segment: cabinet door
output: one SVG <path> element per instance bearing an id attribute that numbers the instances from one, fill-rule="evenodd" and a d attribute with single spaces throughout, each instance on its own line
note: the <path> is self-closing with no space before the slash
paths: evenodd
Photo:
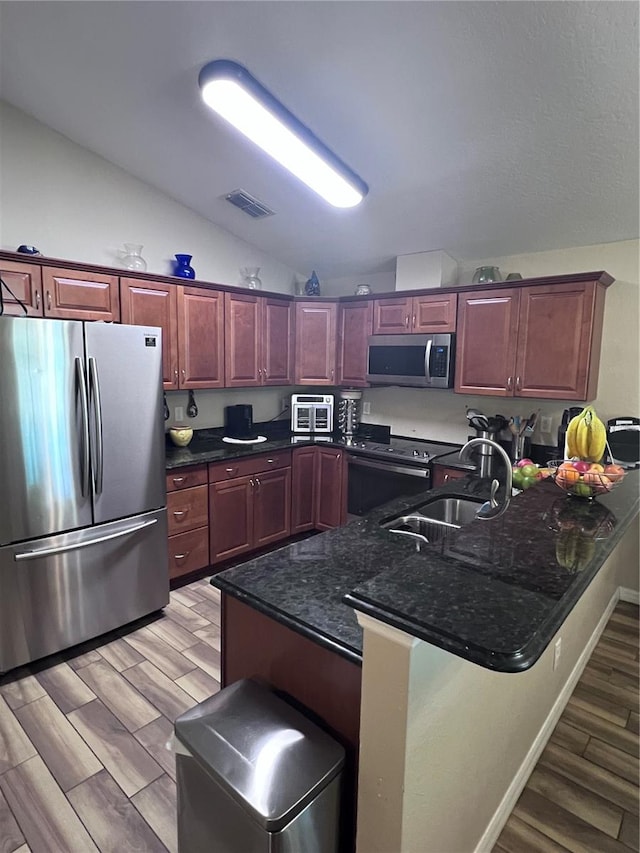
<path id="1" fill-rule="evenodd" d="M 293 385 L 292 361 L 293 347 L 293 321 L 292 302 L 269 297 L 262 299 L 262 351 L 261 380 L 263 385 Z"/>
<path id="2" fill-rule="evenodd" d="M 324 303 L 296 302 L 295 354 L 295 383 L 306 385 L 332 385 L 335 381 L 336 330 L 337 310 L 337 303 Z"/>
<path id="3" fill-rule="evenodd" d="M 318 448 L 316 450 L 316 523 L 315 527 L 319 530 L 327 530 L 344 524 L 346 520 L 346 468 L 344 451 L 331 448 Z"/>
<path id="4" fill-rule="evenodd" d="M 177 286 L 178 345 L 179 385 L 182 388 L 224 388 L 224 294 L 220 291 Z"/>
<path id="5" fill-rule="evenodd" d="M 314 529 L 315 524 L 316 508 L 315 473 L 316 457 L 316 448 L 311 446 L 293 450 L 292 476 L 291 533 L 295 534 Z"/>
<path id="6" fill-rule="evenodd" d="M 516 345 L 517 341 L 519 296 L 517 290 L 499 290 L 475 291 L 458 295 L 458 327 L 456 347 L 455 391 L 460 393 L 502 396 L 512 396 L 514 392 Z"/>
<path id="7" fill-rule="evenodd" d="M 373 301 L 342 302 L 339 307 L 338 350 L 338 384 L 358 387 L 369 386 L 366 380 L 367 368 L 367 347 L 368 337 L 372 334 L 373 318 Z"/>
<path id="8" fill-rule="evenodd" d="M 401 334 L 410 332 L 410 328 L 412 309 L 412 297 L 395 297 L 391 298 L 374 300 L 373 334 Z"/>
<path id="9" fill-rule="evenodd" d="M 589 400 L 596 397 L 604 299 L 604 290 L 593 282 L 542 287 L 525 287 L 520 290 L 520 319 L 516 365 L 515 396 L 569 400 Z"/>
<path id="10" fill-rule="evenodd" d="M 416 333 L 447 333 L 456 331 L 457 296 L 454 292 L 450 294 L 426 295 L 413 297 L 412 304 L 411 332 Z"/>
<path id="11" fill-rule="evenodd" d="M 51 318 L 113 321 L 117 322 L 121 319 L 118 277 L 105 274 L 43 267 L 42 271 L 44 296 L 44 315 Z"/>
<path id="12" fill-rule="evenodd" d="M 253 477 L 240 477 L 224 482 L 211 483 L 209 487 L 209 508 L 210 558 L 212 564 L 249 552 L 253 546 L 254 484 Z"/>
<path id="13" fill-rule="evenodd" d="M 24 316 L 24 312 L 21 306 L 16 300 L 18 299 L 24 304 L 29 316 L 43 316 L 41 266 L 3 260 L 0 264 L 0 276 L 7 287 L 0 284 L 0 303 L 3 307 L 3 314 L 7 316 Z"/>
<path id="14" fill-rule="evenodd" d="M 142 280 L 122 278 L 120 282 L 122 310 L 122 323 L 146 326 L 156 326 L 162 328 L 163 362 L 163 387 L 167 390 L 179 388 L 178 363 L 177 289 L 175 285 Z"/>
<path id="15" fill-rule="evenodd" d="M 253 544 L 256 549 L 288 537 L 291 530 L 291 467 L 257 474 L 254 478 L 255 487 L 254 494 L 254 519 Z"/>
<path id="16" fill-rule="evenodd" d="M 464 478 L 469 472 L 461 469 L 451 468 L 440 464 L 434 463 L 433 468 L 433 487 L 436 488 L 445 484 L 453 480 Z"/>
<path id="17" fill-rule="evenodd" d="M 228 292 L 225 295 L 225 321 L 226 325 L 225 344 L 225 387 L 248 387 L 260 385 L 260 304 L 259 297 L 246 294 L 236 294 Z"/>

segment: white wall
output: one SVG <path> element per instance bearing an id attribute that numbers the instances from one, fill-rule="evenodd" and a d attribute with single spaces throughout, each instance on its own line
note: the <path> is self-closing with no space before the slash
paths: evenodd
<path id="1" fill-rule="evenodd" d="M 186 417 L 186 407 L 189 399 L 187 391 L 171 391 L 166 394 L 171 415 L 166 424 L 167 428 L 179 421 L 175 416 L 175 406 L 183 407 L 185 414 L 181 422 L 195 429 L 224 426 L 224 408 L 227 406 L 247 403 L 253 405 L 253 418 L 255 423 L 275 419 L 282 411 L 284 401 L 289 402 L 290 394 L 298 390 L 293 387 L 275 387 L 239 389 L 195 390 L 194 395 L 199 415 L 194 419 Z"/>
<path id="2" fill-rule="evenodd" d="M 608 608 L 617 596 L 618 587 L 638 590 L 638 518 L 598 573 L 536 664 L 523 673 L 495 673 L 359 614 L 364 630 L 364 641 L 358 800 L 357 852 L 364 853 L 470 853 L 490 850 L 557 719 L 589 654 L 583 654 Z M 556 669 L 553 664 L 555 638 L 562 637 L 562 656 Z"/>
<path id="3" fill-rule="evenodd" d="M 295 271 L 253 246 L 235 237 L 169 197 L 6 103 L 0 101 L 0 248 L 13 251 L 23 243 L 37 246 L 44 255 L 99 265 L 119 266 L 124 242 L 141 244 L 149 272 L 169 276 L 174 271 L 171 262 L 175 252 L 193 255 L 192 264 L 200 280 L 233 285 L 241 285 L 240 266 L 259 266 L 264 290 L 293 293 Z"/>
<path id="4" fill-rule="evenodd" d="M 461 263 L 460 282 L 470 282 L 475 268 L 482 265 L 498 265 L 505 274 L 516 270 L 526 277 L 557 275 L 587 271 L 605 270 L 617 280 L 607 289 L 598 395 L 593 404 L 602 420 L 621 415 L 640 416 L 640 384 L 639 373 L 640 357 L 639 330 L 640 308 L 639 242 L 635 240 L 507 257 L 482 259 Z M 459 442 L 465 441 L 469 433 L 465 415 L 466 408 L 475 407 L 489 415 L 497 414 L 526 416 L 540 407 L 542 414 L 552 416 L 552 432 L 546 435 L 537 430 L 533 438 L 535 443 L 554 444 L 563 409 L 574 403 L 480 396 L 459 395 L 452 391 L 391 388 L 366 389 L 363 399 L 371 404 L 371 415 L 364 418 L 371 423 L 392 424 L 394 433 L 436 440 Z M 557 318 L 548 334 L 562 334 L 562 324 L 572 322 L 572 318 Z"/>

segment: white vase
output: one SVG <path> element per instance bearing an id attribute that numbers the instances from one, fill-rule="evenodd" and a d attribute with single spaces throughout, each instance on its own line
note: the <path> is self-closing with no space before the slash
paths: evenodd
<path id="1" fill-rule="evenodd" d="M 124 245 L 125 253 L 122 260 L 124 268 L 134 271 L 145 272 L 147 269 L 147 263 L 141 255 L 143 245 L 125 243 Z"/>

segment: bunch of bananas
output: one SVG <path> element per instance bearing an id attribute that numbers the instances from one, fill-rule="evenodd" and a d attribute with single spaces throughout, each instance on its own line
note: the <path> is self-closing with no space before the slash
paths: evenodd
<path id="1" fill-rule="evenodd" d="M 572 574 L 581 571 L 587 567 L 595 555 L 596 543 L 590 536 L 586 536 L 577 529 L 561 531 L 556 540 L 556 560 L 558 564 Z"/>
<path id="2" fill-rule="evenodd" d="M 599 462 L 604 455 L 606 447 L 606 428 L 604 424 L 598 417 L 592 406 L 586 406 L 582 412 L 570 421 L 567 428 L 566 437 L 567 458 L 578 458 L 585 461 L 595 463 Z"/>

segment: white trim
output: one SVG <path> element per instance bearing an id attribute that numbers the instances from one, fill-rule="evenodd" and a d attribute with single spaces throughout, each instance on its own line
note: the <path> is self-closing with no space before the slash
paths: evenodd
<path id="1" fill-rule="evenodd" d="M 635 595 L 635 600 L 638 601 L 638 592 L 624 588 L 618 588 L 614 593 L 603 615 L 598 623 L 538 734 L 475 849 L 474 853 L 487 853 L 492 850 L 531 774 L 567 703 L 619 599 L 628 600 L 623 594 Z"/>
<path id="2" fill-rule="evenodd" d="M 632 589 L 623 587 L 619 587 L 619 596 L 620 600 L 638 605 L 640 605 L 640 591 Z"/>
<path id="3" fill-rule="evenodd" d="M 364 631 L 368 630 L 400 646 L 411 649 L 422 641 L 403 631 L 360 611 L 355 611 L 358 622 Z"/>

